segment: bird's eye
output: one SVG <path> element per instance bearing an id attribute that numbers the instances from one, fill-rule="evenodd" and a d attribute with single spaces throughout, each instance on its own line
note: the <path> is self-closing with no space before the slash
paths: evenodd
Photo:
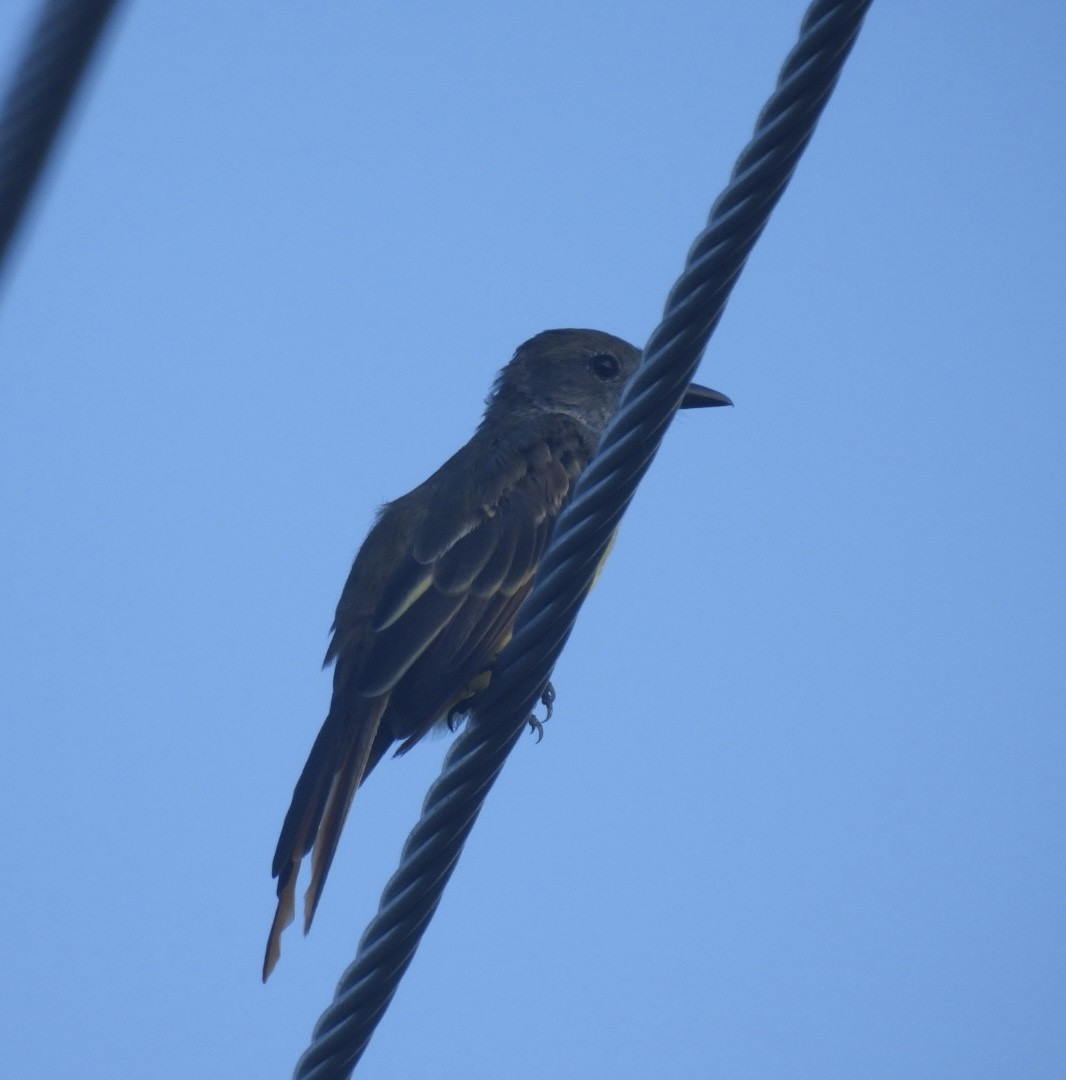
<path id="1" fill-rule="evenodd" d="M 590 359 L 590 368 L 599 379 L 608 380 L 617 376 L 620 370 L 620 363 L 615 356 L 608 354 L 597 354 Z"/>

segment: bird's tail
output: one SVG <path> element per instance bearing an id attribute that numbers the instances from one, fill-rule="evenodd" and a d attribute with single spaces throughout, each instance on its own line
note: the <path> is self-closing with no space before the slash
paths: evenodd
<path id="1" fill-rule="evenodd" d="M 376 740 L 380 721 L 389 699 L 385 696 L 367 702 L 367 713 L 354 724 L 347 718 L 328 716 L 318 735 L 296 786 L 282 829 L 273 861 L 272 873 L 278 880 L 277 891 L 278 903 L 266 946 L 262 978 L 266 981 L 279 960 L 281 933 L 294 920 L 296 883 L 303 857 L 312 850 L 312 875 L 305 897 L 304 933 L 309 930 L 336 850 L 340 835 L 357 788 L 382 755 L 391 740 Z"/>

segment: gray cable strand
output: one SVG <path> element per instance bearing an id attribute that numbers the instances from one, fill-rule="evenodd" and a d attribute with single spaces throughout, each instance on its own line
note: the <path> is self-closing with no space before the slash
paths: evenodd
<path id="1" fill-rule="evenodd" d="M 341 977 L 334 999 L 315 1026 L 312 1043 L 296 1065 L 296 1080 L 347 1078 L 358 1062 L 414 954 L 492 784 L 540 698 L 613 533 L 637 485 L 654 456 L 747 257 L 786 186 L 846 60 L 871 0 L 814 0 L 803 21 L 799 41 L 784 64 L 776 90 L 758 118 L 754 136 L 737 161 L 729 184 L 712 208 L 708 224 L 691 249 L 683 273 L 669 295 L 662 322 L 649 339 L 641 365 L 592 462 L 581 475 L 538 570 L 536 586 L 522 608 L 512 641 L 500 654 L 490 685 L 480 695 L 468 726 L 451 746 L 441 774 L 427 793 L 421 817 L 405 843 L 400 866 L 384 889 L 378 912 L 363 934 L 355 960 Z"/>
<path id="2" fill-rule="evenodd" d="M 43 6 L 34 29 L 20 59 L 0 109 L 0 265 L 1 269 L 34 187 L 81 78 L 116 0 L 49 0 Z"/>

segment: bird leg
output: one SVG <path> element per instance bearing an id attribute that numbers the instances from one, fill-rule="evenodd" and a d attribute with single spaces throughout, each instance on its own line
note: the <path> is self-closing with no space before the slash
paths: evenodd
<path id="1" fill-rule="evenodd" d="M 539 701 L 547 709 L 543 722 L 532 713 L 526 718 L 531 730 L 535 734 L 539 743 L 543 737 L 543 724 L 549 721 L 553 714 L 554 703 L 557 695 L 553 686 L 550 681 L 546 684 Z M 476 695 L 472 694 L 464 698 L 450 708 L 444 721 L 450 732 L 455 732 L 469 713 Z"/>

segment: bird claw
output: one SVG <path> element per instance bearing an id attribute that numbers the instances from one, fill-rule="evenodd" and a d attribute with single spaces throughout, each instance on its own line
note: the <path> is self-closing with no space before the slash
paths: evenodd
<path id="1" fill-rule="evenodd" d="M 553 714 L 553 709 L 556 698 L 556 692 L 550 680 L 546 684 L 540 700 L 545 707 L 546 713 L 544 723 L 548 722 L 551 718 Z"/>
<path id="2" fill-rule="evenodd" d="M 545 708 L 546 712 L 543 722 L 531 713 L 527 718 L 527 722 L 538 743 L 543 739 L 543 725 L 551 719 L 556 698 L 556 691 L 549 681 L 545 687 L 540 698 L 540 702 Z M 473 696 L 463 699 L 451 707 L 445 718 L 445 723 L 449 731 L 455 733 L 470 712 Z"/>
<path id="3" fill-rule="evenodd" d="M 449 732 L 454 734 L 462 724 L 469 710 L 470 706 L 469 699 L 465 699 L 452 707 L 447 714 L 445 722 Z"/>
<path id="4" fill-rule="evenodd" d="M 536 736 L 537 744 L 542 740 L 544 731 L 543 725 L 551 719 L 556 698 L 556 692 L 552 684 L 548 681 L 539 701 L 546 708 L 546 714 L 542 722 L 532 713 L 526 718 L 531 730 Z"/>

